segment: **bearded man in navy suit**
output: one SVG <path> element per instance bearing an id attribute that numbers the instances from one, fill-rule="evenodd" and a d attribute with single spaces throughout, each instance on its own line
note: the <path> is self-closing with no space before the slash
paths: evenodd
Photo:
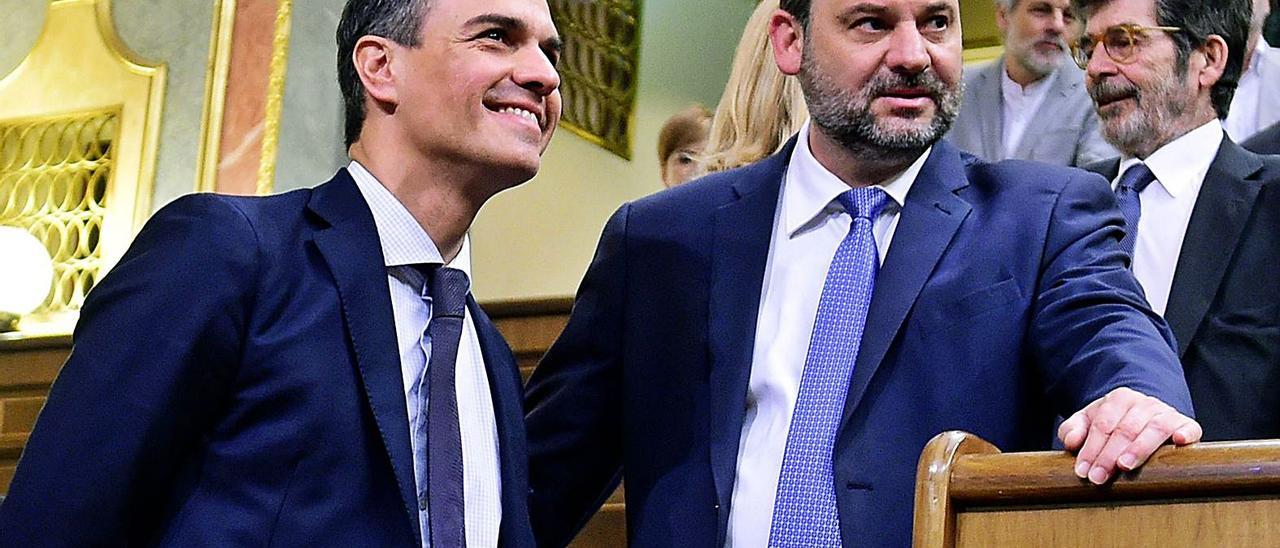
<path id="1" fill-rule="evenodd" d="M 532 178 L 561 114 L 556 65 L 561 46 L 545 0 L 350 0 L 337 30 L 339 78 L 346 104 L 346 136 L 352 163 L 326 184 L 269 198 L 190 195 L 158 211 L 114 270 L 89 295 L 75 333 L 73 352 L 52 389 L 0 511 L 0 546 L 533 546 L 527 511 L 526 457 L 519 374 L 510 351 L 470 294 L 467 230 L 479 208 L 494 194 Z"/>
<path id="2" fill-rule="evenodd" d="M 951 0 L 783 0 L 769 28 L 778 67 L 801 78 L 813 122 L 774 157 L 624 205 L 608 222 L 566 328 L 527 385 L 532 521 L 540 545 L 564 545 L 624 477 L 628 533 L 633 546 L 906 546 L 910 541 L 914 471 L 921 449 L 933 435 L 952 428 L 971 431 L 1009 451 L 1049 448 L 1056 414 L 1068 417 L 1057 434 L 1076 455 L 1075 473 L 1096 483 L 1139 465 L 1163 442 L 1192 443 L 1201 436 L 1166 324 L 1149 309 L 1120 249 L 1122 218 L 1105 180 L 1083 171 L 1020 161 L 987 164 L 939 140 L 955 117 L 960 94 L 961 40 L 959 5 Z"/>

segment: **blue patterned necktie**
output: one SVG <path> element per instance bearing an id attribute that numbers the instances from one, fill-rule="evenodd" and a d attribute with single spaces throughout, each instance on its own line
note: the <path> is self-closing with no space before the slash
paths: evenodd
<path id="1" fill-rule="evenodd" d="M 457 269 L 431 265 L 422 269 L 426 275 L 423 299 L 430 297 L 431 319 L 426 334 L 429 338 L 429 360 L 425 378 L 427 400 L 419 414 L 419 438 L 427 443 L 427 449 L 419 453 L 419 469 L 426 472 L 418 481 L 419 504 L 427 509 L 430 546 L 442 548 L 465 547 L 465 503 L 463 487 L 464 476 L 459 417 L 456 393 L 456 362 L 463 325 L 469 281 L 465 273 Z"/>
<path id="2" fill-rule="evenodd" d="M 878 253 L 872 229 L 873 221 L 887 203 L 888 196 L 881 189 L 868 187 L 849 190 L 836 198 L 853 218 L 849 233 L 837 248 L 822 290 L 783 458 L 769 540 L 770 547 L 840 547 L 841 543 L 833 470 L 833 447 L 864 328 L 878 266 Z"/>
<path id="3" fill-rule="evenodd" d="M 1155 176 L 1145 164 L 1139 163 L 1128 168 L 1119 181 L 1115 190 L 1118 205 L 1125 219 L 1125 234 L 1121 242 L 1122 249 L 1132 257 L 1136 246 L 1136 235 L 1141 212 L 1141 206 L 1140 193 L 1149 185 L 1156 180 Z"/>

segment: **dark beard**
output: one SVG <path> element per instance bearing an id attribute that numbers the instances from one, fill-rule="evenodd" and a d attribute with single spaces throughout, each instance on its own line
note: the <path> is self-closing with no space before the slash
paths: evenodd
<path id="1" fill-rule="evenodd" d="M 810 52 L 806 50 L 799 76 L 808 104 L 811 121 L 826 134 L 851 152 L 906 157 L 917 156 L 944 136 L 950 128 L 958 114 L 963 94 L 963 84 L 950 86 L 941 80 L 933 70 L 927 70 L 914 74 L 903 74 L 886 70 L 879 72 L 859 91 L 843 89 L 828 79 Z M 896 88 L 917 88 L 925 90 L 936 106 L 934 117 L 927 126 L 906 129 L 881 127 L 870 109 L 872 100 Z"/>

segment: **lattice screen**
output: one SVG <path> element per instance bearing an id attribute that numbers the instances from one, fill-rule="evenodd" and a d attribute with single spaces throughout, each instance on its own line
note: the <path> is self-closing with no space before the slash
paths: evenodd
<path id="1" fill-rule="evenodd" d="M 565 47 L 559 67 L 564 107 L 562 122 L 566 128 L 625 158 L 631 157 L 631 133 L 636 90 L 639 41 L 640 0 L 551 0 L 550 5 L 553 18 L 565 41 Z"/>
<path id="2" fill-rule="evenodd" d="M 22 121 L 0 122 L 0 225 L 23 227 L 43 242 L 53 259 L 55 274 L 51 295 L 35 314 L 77 311 L 103 268 L 103 254 L 100 242 L 107 190 L 113 166 L 113 144 L 119 135 L 119 112 L 95 112 Z"/>

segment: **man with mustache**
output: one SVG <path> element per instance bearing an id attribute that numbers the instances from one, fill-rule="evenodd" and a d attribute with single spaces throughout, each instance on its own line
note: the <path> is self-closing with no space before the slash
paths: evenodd
<path id="1" fill-rule="evenodd" d="M 1099 134 L 1097 117 L 1084 87 L 1083 74 L 1069 59 L 1067 41 L 1078 29 L 1070 0 L 996 0 L 996 21 L 1004 40 L 1004 54 L 995 62 L 966 71 L 963 108 L 947 138 L 957 147 L 991 161 L 1013 158 L 1039 161 L 1060 165 L 1083 166 L 1120 155 Z"/>
<path id="2" fill-rule="evenodd" d="M 1227 114 L 1242 67 L 1250 16 L 1250 0 L 1080 0 L 1076 7 L 1086 23 L 1086 34 L 1075 48 L 1077 60 L 1087 68 L 1087 83 L 1102 122 L 1103 135 L 1124 154 L 1122 158 L 1090 167 L 1109 178 L 1126 220 L 1125 251 L 1132 255 L 1131 267 L 1153 309 L 1169 322 L 1206 440 L 1218 440 L 1280 437 L 1280 286 L 1274 279 L 1280 259 L 1280 158 L 1255 155 L 1234 143 L 1224 132 L 1221 121 Z"/>
<path id="3" fill-rule="evenodd" d="M 940 140 L 956 115 L 960 96 L 961 34 L 956 0 L 782 0 L 769 31 L 779 69 L 800 79 L 812 121 L 775 156 L 624 205 L 608 222 L 565 329 L 528 384 L 526 405 L 531 456 L 531 516 L 540 545 L 563 546 L 624 477 L 631 546 L 906 546 L 910 540 L 915 465 L 926 441 L 946 429 L 968 430 L 1009 451 L 1049 448 L 1055 415 L 1069 417 L 1057 434 L 1076 455 L 1075 473 L 1096 483 L 1141 464 L 1162 442 L 1191 443 L 1201 437 L 1165 323 L 1148 309 L 1119 246 L 1122 219 L 1102 178 L 1084 171 L 1021 161 L 987 164 Z"/>
<path id="4" fill-rule="evenodd" d="M 470 294 L 468 228 L 487 199 L 534 176 L 562 112 L 556 63 L 562 46 L 545 0 L 347 0 L 336 32 L 338 83 L 344 98 L 349 165 L 319 187 L 268 197 L 189 195 L 156 212 L 118 265 L 89 294 L 74 338 L 75 344 L 39 418 L 0 511 L 0 548 L 86 546 L 476 548 L 535 546 L 527 513 L 527 460 L 519 371 L 510 350 Z"/>

